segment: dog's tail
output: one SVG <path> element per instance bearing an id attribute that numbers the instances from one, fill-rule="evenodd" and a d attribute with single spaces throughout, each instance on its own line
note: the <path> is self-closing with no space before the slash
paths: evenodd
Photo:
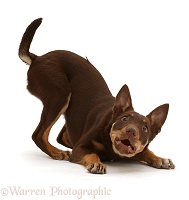
<path id="1" fill-rule="evenodd" d="M 26 63 L 26 64 L 31 65 L 32 61 L 37 57 L 35 54 L 29 52 L 29 49 L 35 33 L 37 29 L 40 25 L 42 21 L 42 18 L 37 18 L 39 19 L 34 20 L 27 28 L 23 36 L 19 47 L 19 51 L 18 54 L 21 60 Z"/>

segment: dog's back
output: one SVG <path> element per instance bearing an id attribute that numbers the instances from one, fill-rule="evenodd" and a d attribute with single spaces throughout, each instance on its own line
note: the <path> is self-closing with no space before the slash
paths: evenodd
<path id="1" fill-rule="evenodd" d="M 87 60 L 69 51 L 60 50 L 48 53 L 42 56 L 36 58 L 34 62 L 32 63 L 28 72 L 28 90 L 43 101 L 45 101 L 48 97 L 50 95 L 56 92 L 57 88 L 61 89 L 61 93 L 65 96 L 69 93 L 71 94 L 71 99 L 70 104 L 64 114 L 65 114 L 66 122 L 70 136 L 72 139 L 73 145 L 76 143 L 83 131 L 86 121 L 86 119 L 89 113 L 101 100 L 99 100 L 105 96 L 112 96 L 103 78 L 93 65 Z M 62 95 L 57 93 L 53 95 L 53 98 Z M 42 85 L 45 87 L 39 91 Z M 67 92 L 65 95 L 65 90 Z"/>

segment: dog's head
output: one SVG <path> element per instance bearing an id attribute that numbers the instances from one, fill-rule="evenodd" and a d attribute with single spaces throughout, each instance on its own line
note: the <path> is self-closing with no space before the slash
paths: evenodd
<path id="1" fill-rule="evenodd" d="M 113 114 L 113 122 L 110 134 L 112 145 L 114 152 L 120 156 L 125 157 L 132 157 L 139 153 L 143 151 L 145 147 L 149 144 L 160 131 L 166 119 L 168 112 L 169 105 L 167 104 L 162 105 L 153 110 L 151 113 L 146 116 L 144 116 L 134 111 L 130 94 L 128 87 L 124 85 L 119 92 L 116 97 L 114 105 L 112 110 Z"/>

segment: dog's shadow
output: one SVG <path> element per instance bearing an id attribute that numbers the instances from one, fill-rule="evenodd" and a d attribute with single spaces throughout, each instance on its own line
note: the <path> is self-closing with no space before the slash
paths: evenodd
<path id="1" fill-rule="evenodd" d="M 150 167 L 147 165 L 143 163 L 140 163 L 136 161 L 129 159 L 125 159 L 127 160 L 111 161 L 107 161 L 103 162 L 107 167 L 107 174 L 130 174 L 132 175 L 133 173 L 138 174 L 143 174 L 146 172 L 154 172 L 155 168 Z M 42 154 L 38 151 L 37 150 L 35 151 L 29 151 L 26 153 L 24 153 L 24 157 L 30 158 L 31 159 L 26 159 L 30 162 L 34 163 L 39 166 L 40 165 L 44 165 L 44 163 L 49 163 L 49 161 L 53 161 L 53 159 L 48 156 L 44 154 Z M 51 162 L 53 166 L 55 165 L 59 165 L 57 166 L 64 164 L 61 162 L 66 162 L 67 164 L 67 161 L 58 162 L 58 161 L 56 162 Z M 72 162 L 74 170 L 80 170 L 80 166 L 73 163 Z M 83 168 L 81 165 L 81 169 L 83 170 Z M 70 168 L 70 164 L 71 164 L 70 162 L 69 166 Z"/>
<path id="2" fill-rule="evenodd" d="M 128 159 L 129 160 L 120 161 L 104 162 L 106 164 L 107 168 L 107 172 L 112 174 L 117 173 L 121 173 L 126 174 L 124 173 L 130 174 L 130 173 L 132 174 L 137 172 L 138 173 L 142 173 L 157 170 L 154 168 L 150 167 L 147 165 L 143 163 L 139 163 L 139 162 Z"/>

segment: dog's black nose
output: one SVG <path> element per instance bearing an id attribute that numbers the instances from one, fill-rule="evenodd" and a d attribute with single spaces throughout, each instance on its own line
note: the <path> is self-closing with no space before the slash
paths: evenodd
<path id="1" fill-rule="evenodd" d="M 130 127 L 126 128 L 126 133 L 127 135 L 133 137 L 131 136 L 136 136 L 136 130 L 134 128 Z"/>

